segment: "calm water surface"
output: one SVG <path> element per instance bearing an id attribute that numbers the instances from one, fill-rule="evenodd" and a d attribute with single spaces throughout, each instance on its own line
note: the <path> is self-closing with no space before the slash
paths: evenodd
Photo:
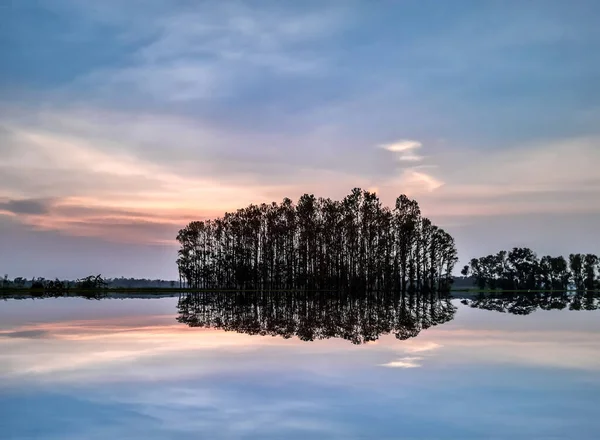
<path id="1" fill-rule="evenodd" d="M 473 308 L 456 300 L 397 305 L 386 300 L 369 300 L 359 304 L 324 298 L 231 298 L 219 297 L 90 300 L 82 298 L 0 300 L 0 439 L 86 440 L 127 439 L 310 439 L 600 439 L 600 310 L 533 310 L 527 316 Z"/>

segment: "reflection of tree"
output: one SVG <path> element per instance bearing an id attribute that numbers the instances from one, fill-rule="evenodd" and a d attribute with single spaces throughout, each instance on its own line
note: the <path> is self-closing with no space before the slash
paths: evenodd
<path id="1" fill-rule="evenodd" d="M 450 302 L 448 296 L 435 293 L 419 294 L 406 294 L 379 291 L 358 293 L 338 292 L 309 292 L 305 291 L 283 292 L 270 291 L 256 292 L 202 292 L 185 294 L 178 302 L 178 321 L 193 327 L 208 327 L 257 335 L 270 335 L 288 338 L 295 336 L 304 341 L 333 338 L 342 338 L 358 344 L 376 340 L 382 334 L 393 333 L 397 338 L 402 340 L 417 336 L 421 330 L 452 320 L 456 309 Z"/>
<path id="2" fill-rule="evenodd" d="M 528 293 L 504 293 L 480 294 L 475 298 L 462 300 L 463 304 L 469 305 L 470 307 L 522 315 L 527 315 L 538 309 L 547 310 L 560 310 L 568 308 L 570 310 L 597 310 L 600 306 L 600 294 L 592 292 L 578 292 L 574 293 L 560 292 L 532 292 Z"/>

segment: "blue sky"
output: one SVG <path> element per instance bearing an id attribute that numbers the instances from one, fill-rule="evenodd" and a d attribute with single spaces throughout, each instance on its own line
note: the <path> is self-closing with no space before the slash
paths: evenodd
<path id="1" fill-rule="evenodd" d="M 518 245 L 530 245 L 542 253 L 596 252 L 600 243 L 596 225 L 600 209 L 600 121 L 600 32 L 597 25 L 600 7 L 596 1 L 412 1 L 202 2 L 173 0 L 81 2 L 73 0 L 2 1 L 0 19 L 0 156 L 0 241 L 14 252 L 0 254 L 0 270 L 15 276 L 81 276 L 100 271 L 109 276 L 127 275 L 170 278 L 176 276 L 174 234 L 190 219 L 212 217 L 248 204 L 299 197 L 304 192 L 340 199 L 355 186 L 376 190 L 386 205 L 405 192 L 419 201 L 424 213 L 456 237 L 461 259 Z M 412 145 L 407 154 L 390 151 L 382 145 Z"/>

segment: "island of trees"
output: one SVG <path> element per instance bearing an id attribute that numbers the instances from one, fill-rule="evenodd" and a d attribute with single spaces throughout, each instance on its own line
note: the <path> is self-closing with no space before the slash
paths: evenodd
<path id="1" fill-rule="evenodd" d="M 462 269 L 462 276 L 471 276 L 476 286 L 480 289 L 567 291 L 565 290 L 592 291 L 600 288 L 600 260 L 595 254 L 570 254 L 567 260 L 563 257 L 544 256 L 539 259 L 535 252 L 528 248 L 514 248 L 508 252 L 504 250 L 492 255 L 472 259 L 469 264 Z"/>
<path id="2" fill-rule="evenodd" d="M 191 222 L 179 232 L 177 239 L 181 246 L 177 263 L 181 277 L 189 287 L 201 289 L 254 289 L 258 290 L 297 289 L 344 289 L 348 288 L 394 290 L 449 290 L 452 279 L 452 272 L 458 258 L 454 240 L 449 234 L 422 216 L 417 202 L 404 195 L 399 196 L 393 208 L 384 207 L 374 193 L 356 188 L 340 202 L 305 194 L 295 204 L 287 197 L 280 203 L 253 205 L 213 220 Z"/>

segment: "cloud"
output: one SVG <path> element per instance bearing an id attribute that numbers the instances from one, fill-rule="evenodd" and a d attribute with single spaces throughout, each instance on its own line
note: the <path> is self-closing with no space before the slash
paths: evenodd
<path id="1" fill-rule="evenodd" d="M 219 172 L 211 169 L 211 164 L 199 162 L 194 155 L 203 152 L 191 150 L 188 168 L 195 164 L 206 172 L 179 172 L 177 164 L 158 164 L 134 149 L 137 142 L 145 142 L 143 131 L 138 138 L 119 134 L 119 126 L 115 125 L 116 138 L 101 135 L 97 127 L 85 125 L 89 120 L 79 121 L 75 118 L 71 121 L 74 130 L 61 130 L 60 119 L 54 130 L 44 125 L 11 124 L 8 145 L 17 145 L 19 149 L 9 149 L 0 168 L 0 176 L 5 176 L 7 184 L 2 190 L 8 201 L 0 203 L 0 210 L 19 214 L 24 223 L 42 229 L 58 229 L 73 235 L 87 234 L 94 236 L 104 235 L 109 239 L 139 240 L 140 235 L 150 242 L 172 240 L 178 228 L 190 220 L 219 215 L 226 210 L 231 210 L 250 203 L 261 191 L 260 181 L 255 183 L 218 179 Z M 14 199 L 15 195 L 24 193 L 48 198 Z"/>
<path id="2" fill-rule="evenodd" d="M 416 195 L 435 191 L 445 183 L 425 170 L 438 168 L 434 165 L 422 165 L 402 166 L 399 171 L 400 175 L 386 181 L 384 185 L 390 189 L 397 191 L 396 187 L 403 193 L 410 195 Z M 422 143 L 415 140 L 400 140 L 392 143 L 379 145 L 379 147 L 395 154 L 397 161 L 409 163 L 422 162 L 426 157 L 415 154 L 414 151 L 423 147 Z"/>
<path id="3" fill-rule="evenodd" d="M 19 193 L 50 198 L 55 202 L 46 212 L 31 212 L 21 220 L 26 224 L 42 230 L 59 230 L 71 235 L 105 236 L 107 240 L 122 240 L 133 242 L 163 243 L 167 234 L 171 234 L 190 220 L 218 216 L 248 204 L 280 200 L 285 196 L 296 198 L 305 192 L 313 192 L 320 196 L 341 198 L 354 186 L 373 187 L 374 178 L 348 166 L 358 162 L 353 156 L 337 159 L 334 154 L 322 149 L 317 155 L 306 154 L 306 149 L 320 147 L 312 138 L 290 140 L 237 133 L 184 118 L 144 113 L 113 112 L 87 108 L 17 113 L 5 122 L 6 132 L 10 133 L 3 145 L 7 153 L 0 167 L 0 177 L 6 177 L 5 195 L 10 198 Z M 251 148 L 239 150 L 240 145 L 260 145 L 260 149 Z M 373 167 L 373 173 L 381 174 L 377 167 Z M 323 192 L 323 182 L 327 182 L 327 191 Z M 151 237 L 153 228 L 158 236 Z"/>
<path id="4" fill-rule="evenodd" d="M 594 88 L 594 56 L 580 57 L 580 69 L 570 69 L 573 63 L 557 64 L 545 46 L 558 41 L 566 57 L 597 52 L 593 44 L 597 26 L 581 11 L 552 6 L 541 11 L 535 6 L 518 13 L 488 5 L 475 8 L 467 21 L 455 10 L 438 18 L 399 6 L 374 12 L 359 2 L 252 7 L 242 3 L 208 2 L 202 6 L 162 0 L 121 2 L 110 0 L 96 4 L 68 0 L 38 3 L 65 26 L 37 26 L 35 9 L 15 8 L 9 45 L 0 106 L 0 200 L 57 200 L 59 206 L 22 206 L 18 217 L 4 206 L 4 221 L 21 221 L 34 228 L 55 228 L 65 233 L 162 242 L 180 219 L 212 217 L 252 202 L 261 203 L 310 192 L 327 197 L 342 198 L 353 186 L 376 187 L 384 204 L 390 205 L 403 192 L 418 200 L 425 216 L 468 217 L 531 213 L 597 212 L 598 178 L 597 112 L 593 93 L 579 93 Z M 400 45 L 390 28 L 405 32 Z M 473 26 L 479 29 L 480 39 L 472 40 Z"/>
<path id="5" fill-rule="evenodd" d="M 5 183 L 0 194 L 7 201 L 34 201 L 27 206 L 21 206 L 20 220 L 33 227 L 60 230 L 67 234 L 92 236 L 138 243 L 173 243 L 170 236 L 190 220 L 219 216 L 224 212 L 252 203 L 269 202 L 287 196 L 295 198 L 305 192 L 336 198 L 343 197 L 351 187 L 376 187 L 383 202 L 388 205 L 402 192 L 418 199 L 424 214 L 431 217 L 471 216 L 534 212 L 555 213 L 567 209 L 573 212 L 590 212 L 598 207 L 593 201 L 600 193 L 600 183 L 593 173 L 600 164 L 598 139 L 592 137 L 514 146 L 503 150 L 447 149 L 433 142 L 427 162 L 413 165 L 410 161 L 390 162 L 384 155 L 408 155 L 424 146 L 418 141 L 403 140 L 390 144 L 375 156 L 368 147 L 341 155 L 338 149 L 328 149 L 324 146 L 335 141 L 335 137 L 320 141 L 311 134 L 292 139 L 270 135 L 231 131 L 207 121 L 152 113 L 135 113 L 76 107 L 13 113 L 4 123 L 3 139 L 4 159 L 0 167 L 0 177 Z"/>
<path id="6" fill-rule="evenodd" d="M 425 157 L 414 154 L 414 150 L 422 148 L 422 143 L 414 140 L 400 140 L 393 143 L 380 145 L 380 148 L 382 148 L 393 153 L 397 153 L 397 160 L 401 161 L 412 162 L 418 162 L 422 161 Z"/>
<path id="7" fill-rule="evenodd" d="M 391 152 L 404 152 L 420 148 L 423 146 L 420 142 L 412 140 L 401 140 L 393 143 L 380 145 L 381 147 Z"/>
<path id="8" fill-rule="evenodd" d="M 179 229 L 185 225 L 183 217 L 171 222 L 158 220 L 152 221 L 145 219 L 130 219 L 117 217 L 85 217 L 76 219 L 52 216 L 50 217 L 41 217 L 29 220 L 25 223 L 37 230 L 55 230 L 71 236 L 98 237 L 110 242 L 133 244 L 145 244 L 177 246 L 176 236 Z"/>
<path id="9" fill-rule="evenodd" d="M 41 381 L 56 382 L 101 382 L 138 381 L 150 378 L 154 380 L 170 380 L 173 376 L 181 379 L 215 373 L 224 374 L 236 371 L 240 363 L 219 361 L 218 357 L 229 359 L 239 358 L 241 353 L 245 354 L 245 371 L 254 370 L 264 372 L 264 352 L 268 351 L 283 350 L 289 354 L 285 357 L 277 356 L 283 364 L 295 368 L 306 352 L 327 354 L 333 358 L 322 365 L 314 364 L 303 366 L 302 371 L 312 376 L 325 376 L 328 383 L 332 380 L 327 369 L 332 369 L 331 362 L 336 362 L 335 377 L 337 368 L 347 368 L 344 353 L 348 353 L 348 344 L 346 340 L 332 339 L 314 342 L 308 345 L 296 337 L 291 339 L 258 337 L 242 333 L 203 328 L 192 328 L 175 323 L 176 314 L 140 315 L 140 308 L 130 304 L 119 305 L 122 314 L 128 308 L 135 309 L 134 315 L 115 317 L 113 305 L 108 301 L 101 304 L 80 304 L 76 306 L 78 316 L 85 316 L 76 320 L 44 322 L 22 325 L 16 321 L 10 333 L 33 334 L 37 332 L 47 334 L 43 342 L 34 339 L 21 343 L 4 340 L 0 355 L 0 376 L 18 379 L 35 376 Z M 164 313 L 164 304 L 170 304 L 176 310 L 176 302 L 170 298 L 162 300 L 163 306 L 143 304 L 142 310 L 152 306 Z M 122 366 L 136 363 L 139 367 L 132 371 Z M 39 304 L 41 316 L 47 317 L 43 304 Z M 174 355 L 179 359 L 177 366 L 171 365 Z M 198 364 L 198 356 L 204 359 Z"/>
<path id="10" fill-rule="evenodd" d="M 36 339 L 40 339 L 49 337 L 49 332 L 45 330 L 39 329 L 35 329 L 33 330 L 27 330 L 7 332 L 0 332 L 0 337 L 13 338 Z"/>
<path id="11" fill-rule="evenodd" d="M 405 154 L 398 157 L 398 160 L 402 161 L 413 162 L 418 162 L 423 160 L 425 158 L 422 156 L 420 156 L 412 154 Z"/>
<path id="12" fill-rule="evenodd" d="M 0 211 L 5 211 L 16 215 L 23 214 L 31 214 L 36 215 L 45 214 L 50 210 L 51 201 L 40 199 L 22 199 L 20 200 L 16 200 L 0 201 Z"/>
<path id="13" fill-rule="evenodd" d="M 418 362 L 424 359 L 421 357 L 404 357 L 397 360 L 379 365 L 383 367 L 394 368 L 417 368 L 423 365 Z"/>
<path id="14" fill-rule="evenodd" d="M 426 192 L 431 192 L 443 186 L 444 183 L 433 176 L 424 172 L 413 169 L 407 169 L 402 172 L 399 183 L 402 187 L 418 191 L 422 189 Z"/>
<path id="15" fill-rule="evenodd" d="M 598 212 L 599 206 L 595 201 L 600 195 L 600 179 L 597 172 L 600 166 L 600 137 L 581 137 L 515 145 L 501 149 L 454 149 L 450 152 L 441 152 L 436 156 L 442 165 L 435 172 L 447 184 L 430 194 L 423 194 L 420 201 L 425 209 L 438 215 L 481 216 L 538 213 L 548 214 Z"/>
<path id="16" fill-rule="evenodd" d="M 280 8 L 252 8 L 239 3 L 210 2 L 202 7 L 171 8 L 160 12 L 154 11 L 144 14 L 146 18 L 133 25 L 109 14 L 104 19 L 139 43 L 139 47 L 131 56 L 131 63 L 127 66 L 101 68 L 76 80 L 79 87 L 90 87 L 101 96 L 112 96 L 125 90 L 140 100 L 182 103 L 197 101 L 213 101 L 234 96 L 262 79 L 265 73 L 271 76 L 285 78 L 319 74 L 329 63 L 329 58 L 317 55 L 311 44 L 337 31 L 342 24 L 343 9 L 325 8 L 290 11 Z M 87 18 L 97 11 L 84 8 L 80 11 Z"/>

